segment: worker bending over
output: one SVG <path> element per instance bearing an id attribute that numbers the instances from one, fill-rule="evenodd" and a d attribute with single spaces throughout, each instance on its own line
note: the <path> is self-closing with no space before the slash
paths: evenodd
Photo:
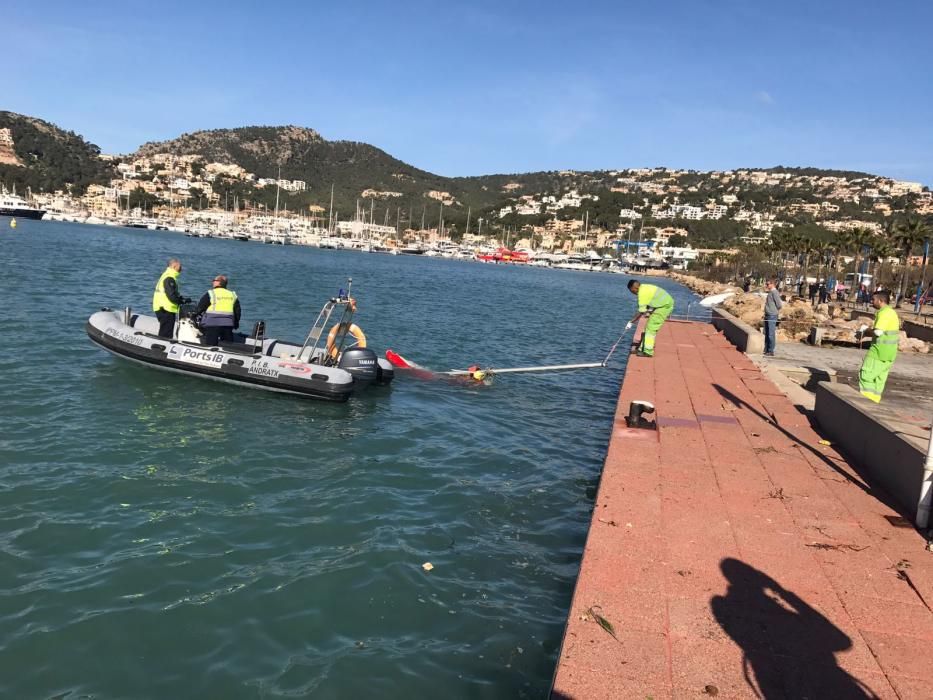
<path id="1" fill-rule="evenodd" d="M 674 300 L 668 292 L 656 285 L 650 284 L 643 284 L 636 280 L 632 279 L 627 284 L 628 289 L 637 296 L 638 311 L 632 319 L 626 326 L 626 330 L 630 330 L 642 315 L 650 312 L 638 352 L 638 356 L 650 357 L 654 355 L 655 338 L 660 328 L 673 311 L 674 307 Z"/>

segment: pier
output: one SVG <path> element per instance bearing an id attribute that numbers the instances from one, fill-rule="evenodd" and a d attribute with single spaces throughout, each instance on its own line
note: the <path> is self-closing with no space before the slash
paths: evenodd
<path id="1" fill-rule="evenodd" d="M 553 698 L 844 698 L 933 698 L 933 671 L 927 646 L 933 638 L 933 558 L 922 536 L 889 495 L 859 473 L 763 373 L 709 324 L 668 322 L 659 333 L 655 358 L 630 357 L 552 688 Z M 628 428 L 625 418 L 636 399 L 653 403 L 655 428 Z"/>

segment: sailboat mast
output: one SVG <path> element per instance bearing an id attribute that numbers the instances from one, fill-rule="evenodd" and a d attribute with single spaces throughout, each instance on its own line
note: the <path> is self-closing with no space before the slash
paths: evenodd
<path id="1" fill-rule="evenodd" d="M 279 165 L 278 170 L 278 175 L 276 183 L 276 196 L 274 218 L 273 230 L 275 230 L 277 225 L 277 221 L 279 204 L 280 184 L 281 178 L 281 168 Z"/>

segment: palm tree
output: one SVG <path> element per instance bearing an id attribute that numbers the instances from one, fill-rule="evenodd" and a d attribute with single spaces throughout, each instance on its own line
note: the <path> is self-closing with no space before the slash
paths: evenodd
<path id="1" fill-rule="evenodd" d="M 797 245 L 799 253 L 804 256 L 804 260 L 802 268 L 802 276 L 805 282 L 806 282 L 811 253 L 814 252 L 814 242 L 811 238 L 803 236 L 797 236 Z"/>
<path id="2" fill-rule="evenodd" d="M 841 261 L 842 253 L 851 249 L 854 241 L 851 230 L 846 229 L 837 232 L 833 246 L 833 265 L 835 277 L 838 279 L 841 272 Z"/>
<path id="3" fill-rule="evenodd" d="M 784 272 L 786 268 L 785 264 L 789 241 L 789 234 L 782 230 L 776 230 L 772 232 L 769 245 L 769 249 L 773 255 L 780 254 L 780 276 L 783 282 Z M 775 273 L 777 275 L 778 263 L 774 261 Z"/>
<path id="4" fill-rule="evenodd" d="M 876 237 L 872 243 L 869 258 L 876 266 L 873 270 L 872 277 L 876 285 L 881 284 L 881 275 L 884 270 L 884 264 L 886 259 L 895 255 L 899 251 L 889 241 L 881 237 Z"/>
<path id="5" fill-rule="evenodd" d="M 818 256 L 819 266 L 818 278 L 823 279 L 823 270 L 824 264 L 827 260 L 829 253 L 832 248 L 832 244 L 830 242 L 823 240 L 813 242 L 812 249 Z"/>
<path id="6" fill-rule="evenodd" d="M 858 287 L 859 283 L 859 277 L 857 276 L 860 271 L 861 256 L 863 248 L 870 245 L 874 238 L 874 234 L 869 228 L 859 227 L 851 230 L 851 240 L 852 244 L 855 249 L 855 265 L 856 281 L 855 286 Z"/>
<path id="7" fill-rule="evenodd" d="M 927 245 L 930 237 L 933 235 L 933 217 L 928 216 L 923 221 L 924 251 L 923 263 L 921 273 L 921 280 L 918 288 L 921 295 L 925 293 L 926 277 L 926 273 L 928 261 L 928 254 L 929 250 Z M 918 318 L 922 310 L 921 299 L 917 299 L 917 308 Z"/>
<path id="8" fill-rule="evenodd" d="M 889 240 L 899 251 L 903 264 L 902 271 L 895 299 L 899 301 L 906 288 L 908 265 L 908 260 L 916 246 L 922 243 L 927 233 L 923 221 L 918 218 L 909 218 L 897 224 L 890 223 L 885 229 Z"/>

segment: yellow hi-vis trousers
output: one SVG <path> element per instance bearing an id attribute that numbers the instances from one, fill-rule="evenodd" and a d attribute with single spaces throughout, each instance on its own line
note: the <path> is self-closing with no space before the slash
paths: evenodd
<path id="1" fill-rule="evenodd" d="M 643 336 L 640 351 L 646 355 L 653 355 L 656 336 L 659 330 L 668 317 L 673 311 L 673 305 L 670 305 L 654 309 L 648 318 Z"/>
<path id="2" fill-rule="evenodd" d="M 894 362 L 881 359 L 878 345 L 872 345 L 867 352 L 859 373 L 859 388 L 862 395 L 876 403 L 880 403 L 889 372 Z"/>

